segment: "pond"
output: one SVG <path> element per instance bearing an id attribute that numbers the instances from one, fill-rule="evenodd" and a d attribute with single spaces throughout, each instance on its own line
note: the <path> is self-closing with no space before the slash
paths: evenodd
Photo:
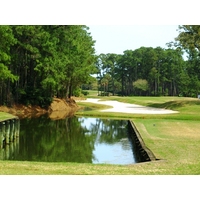
<path id="1" fill-rule="evenodd" d="M 42 116 L 38 118 L 26 118 L 20 120 L 20 125 L 19 138 L 9 145 L 5 145 L 0 150 L 0 159 L 3 160 L 30 161 L 55 162 L 70 162 L 83 163 L 104 164 L 102 163 L 111 164 L 121 164 L 119 165 L 133 164 L 139 162 L 134 149 L 133 142 L 129 134 L 127 124 L 128 126 L 128 121 L 124 120 L 104 119 L 99 118 L 77 117 L 71 117 L 64 119 L 56 120 L 52 120 L 46 116 Z"/>

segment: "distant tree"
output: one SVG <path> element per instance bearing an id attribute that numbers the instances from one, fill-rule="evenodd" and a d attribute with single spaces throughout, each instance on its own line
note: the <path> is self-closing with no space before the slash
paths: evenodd
<path id="1" fill-rule="evenodd" d="M 177 47 L 178 45 L 180 46 L 187 50 L 191 51 L 196 50 L 199 52 L 200 52 L 200 25 L 180 25 L 179 28 L 179 34 L 175 39 L 176 43 L 175 44 Z"/>
<path id="2" fill-rule="evenodd" d="M 185 71 L 187 72 L 190 82 L 188 85 L 190 89 L 189 95 L 192 96 L 196 96 L 199 94 L 200 90 L 200 42 L 200 26 L 198 25 L 183 25 L 179 26 L 179 34 L 176 38 L 174 43 L 173 43 L 175 47 L 181 48 L 185 50 L 188 54 L 188 60 L 186 64 L 186 68 Z"/>
<path id="3" fill-rule="evenodd" d="M 147 80 L 143 79 L 139 79 L 134 82 L 133 83 L 134 88 L 135 88 L 139 91 L 139 95 L 142 95 L 142 92 L 144 92 L 148 90 L 148 84 Z"/>

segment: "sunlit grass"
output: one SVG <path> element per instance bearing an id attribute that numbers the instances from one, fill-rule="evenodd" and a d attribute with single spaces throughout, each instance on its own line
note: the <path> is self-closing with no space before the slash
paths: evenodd
<path id="1" fill-rule="evenodd" d="M 14 118 L 16 117 L 11 114 L 4 112 L 0 112 L 0 121 L 9 119 Z"/>

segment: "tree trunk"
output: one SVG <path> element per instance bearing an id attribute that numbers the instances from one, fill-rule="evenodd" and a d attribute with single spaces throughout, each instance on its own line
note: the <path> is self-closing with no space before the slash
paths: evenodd
<path id="1" fill-rule="evenodd" d="M 71 98 L 72 94 L 72 85 L 70 80 L 69 87 L 68 98 Z"/>

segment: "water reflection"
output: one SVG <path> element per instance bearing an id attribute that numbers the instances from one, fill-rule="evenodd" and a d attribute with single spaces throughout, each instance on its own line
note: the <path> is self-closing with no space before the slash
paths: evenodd
<path id="1" fill-rule="evenodd" d="M 118 120 L 105 119 L 87 118 L 80 118 L 81 126 L 86 128 L 87 132 L 86 133 L 91 136 L 94 135 L 94 150 L 93 152 L 94 156 L 93 163 L 98 163 L 121 164 L 129 164 L 137 162 L 133 151 L 131 139 L 128 137 L 127 122 L 128 121 Z"/>
<path id="2" fill-rule="evenodd" d="M 95 118 L 77 117 L 73 117 L 60 120 L 52 120 L 44 116 L 37 118 L 28 118 L 20 120 L 20 132 L 17 151 L 9 156 L 1 156 L 0 159 L 11 160 L 20 160 L 53 162 L 67 162 L 90 163 L 99 163 L 122 164 L 131 164 L 137 162 L 134 154 L 131 140 L 128 135 L 127 121 Z M 0 152 L 10 152 L 11 150 L 7 151 L 4 147 Z M 11 145 L 5 148 L 11 149 L 15 147 Z"/>
<path id="3" fill-rule="evenodd" d="M 12 119 L 14 120 L 10 120 L 3 122 L 0 123 L 0 160 L 8 160 L 14 158 L 19 152 L 19 127 L 20 123 L 18 119 Z"/>

